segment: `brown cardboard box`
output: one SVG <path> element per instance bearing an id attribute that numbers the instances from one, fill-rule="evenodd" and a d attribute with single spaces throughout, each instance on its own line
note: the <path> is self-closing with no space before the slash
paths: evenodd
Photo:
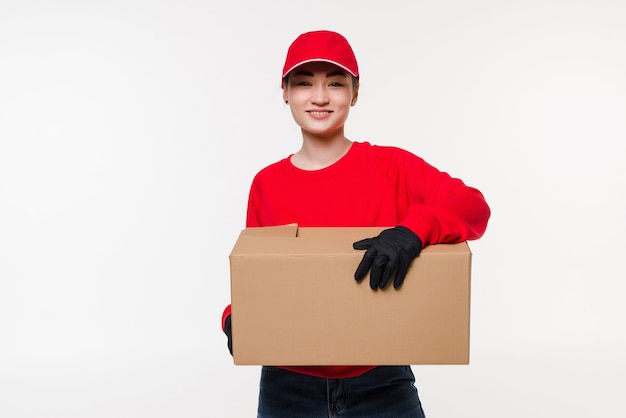
<path id="1" fill-rule="evenodd" d="M 471 251 L 466 243 L 427 246 L 413 263 L 401 288 L 396 291 L 390 283 L 386 289 L 374 291 L 369 286 L 369 275 L 359 284 L 354 279 L 354 272 L 365 252 L 352 249 L 353 241 L 376 236 L 383 228 L 298 228 L 295 224 L 286 226 L 246 229 L 242 231 L 230 255 L 233 344 L 234 363 L 241 365 L 391 365 L 406 364 L 469 364 L 469 332 Z"/>

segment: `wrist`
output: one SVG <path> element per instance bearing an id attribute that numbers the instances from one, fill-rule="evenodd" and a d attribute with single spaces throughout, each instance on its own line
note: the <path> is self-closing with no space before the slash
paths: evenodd
<path id="1" fill-rule="evenodd" d="M 414 231 L 407 227 L 402 225 L 398 225 L 396 228 L 402 232 L 409 240 L 411 240 L 414 246 L 421 250 L 423 247 L 423 243 L 421 239 Z"/>

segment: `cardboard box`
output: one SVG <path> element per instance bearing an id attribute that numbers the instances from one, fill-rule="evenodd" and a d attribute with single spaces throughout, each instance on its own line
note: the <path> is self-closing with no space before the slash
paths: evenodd
<path id="1" fill-rule="evenodd" d="M 365 252 L 352 249 L 352 243 L 360 239 L 377 236 L 384 228 L 298 228 L 297 225 L 246 229 L 242 231 L 230 255 L 233 344 L 234 363 L 241 365 L 352 365 L 448 364 L 469 364 L 470 286 L 471 252 L 467 243 L 427 246 L 412 264 L 402 287 L 396 291 L 390 283 L 386 289 L 374 291 L 369 287 L 369 275 L 360 283 L 355 282 L 354 273 Z"/>

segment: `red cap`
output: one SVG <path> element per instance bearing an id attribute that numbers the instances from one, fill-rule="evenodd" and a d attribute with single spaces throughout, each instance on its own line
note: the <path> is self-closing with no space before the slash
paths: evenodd
<path id="1" fill-rule="evenodd" d="M 338 66 L 346 71 L 355 77 L 359 76 L 357 61 L 352 49 L 345 37 L 338 33 L 330 31 L 323 30 L 319 31 L 308 32 L 300 35 L 289 47 L 282 75 L 282 79 L 291 71 L 295 68 L 303 64 L 310 62 L 328 62 Z"/>

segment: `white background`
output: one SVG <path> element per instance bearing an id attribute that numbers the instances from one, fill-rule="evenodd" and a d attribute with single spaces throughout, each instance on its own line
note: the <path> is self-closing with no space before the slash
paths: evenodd
<path id="1" fill-rule="evenodd" d="M 351 41 L 363 73 L 360 98 L 346 126 L 349 139 L 403 147 L 483 191 L 494 212 L 485 237 L 473 243 L 472 350 L 470 366 L 413 366 L 428 418 L 475 417 L 622 417 L 626 342 L 624 247 L 626 170 L 626 6 L 622 0 L 428 1 L 193 1 L 0 1 L 0 417 L 255 417 L 259 367 L 233 366 L 220 326 L 221 314 L 229 299 L 228 255 L 244 223 L 247 194 L 252 176 L 261 168 L 299 149 L 300 134 L 281 98 L 280 73 L 288 44 L 301 32 L 317 29 L 339 30 Z"/>

